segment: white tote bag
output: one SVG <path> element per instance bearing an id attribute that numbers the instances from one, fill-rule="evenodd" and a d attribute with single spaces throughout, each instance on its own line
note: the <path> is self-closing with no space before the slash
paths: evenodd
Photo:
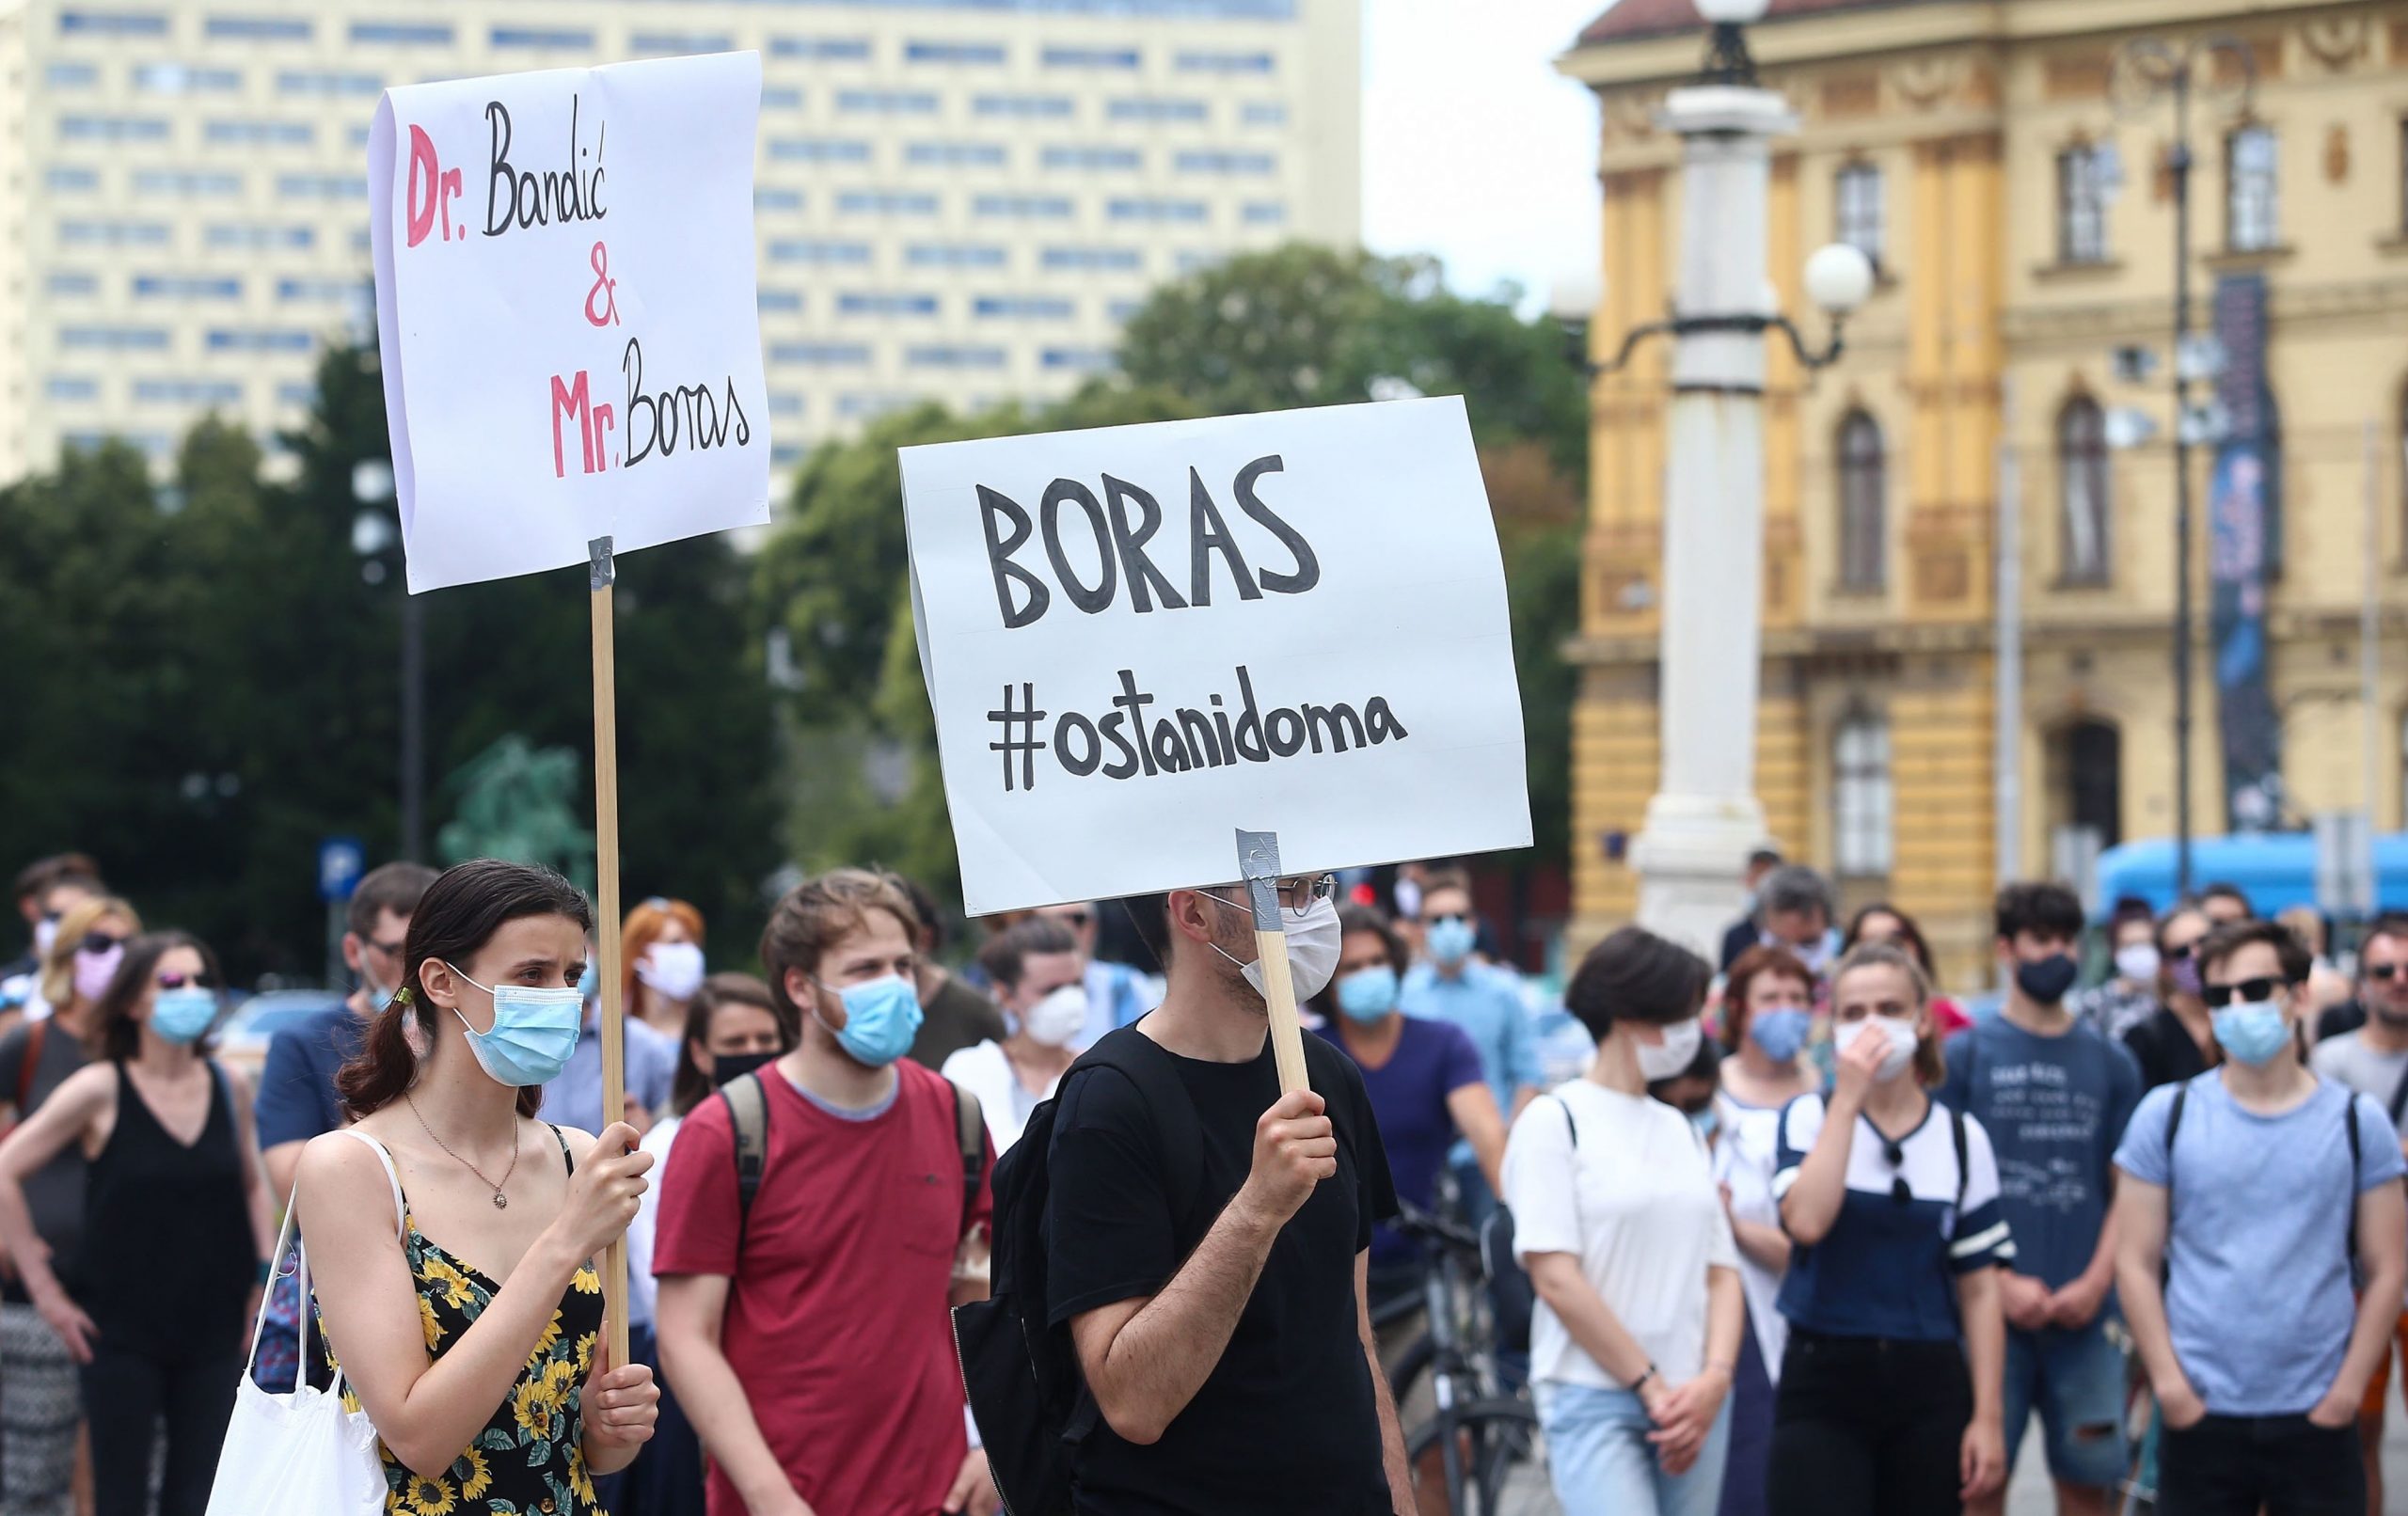
<path id="1" fill-rule="evenodd" d="M 309 1385 L 307 1347 L 313 1316 L 306 1248 L 295 1246 L 301 1353 L 293 1392 L 277 1395 L 258 1385 L 246 1360 L 207 1508 L 207 1516 L 378 1516 L 386 1510 L 388 1484 L 378 1453 L 378 1435 L 365 1412 L 347 1412 L 342 1404 L 343 1378 L 339 1367 L 329 1387 L 323 1390 Z M 295 1206 L 289 1208 L 274 1256 L 280 1261 L 293 1231 Z M 388 1156 L 376 1147 L 393 1184 L 398 1227 L 401 1224 L 401 1195 Z M 255 1359 L 267 1308 L 264 1296 L 248 1359 Z"/>

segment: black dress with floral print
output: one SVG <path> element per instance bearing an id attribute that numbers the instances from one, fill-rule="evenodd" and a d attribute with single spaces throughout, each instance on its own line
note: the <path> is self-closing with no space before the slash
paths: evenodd
<path id="1" fill-rule="evenodd" d="M 379 1452 L 388 1485 L 387 1516 L 604 1516 L 583 1457 L 580 1392 L 593 1364 L 604 1310 L 600 1279 L 590 1264 L 579 1268 L 507 1398 L 443 1477 L 429 1479 L 409 1470 L 380 1442 Z M 490 1278 L 420 1234 L 404 1195 L 404 1251 L 417 1288 L 419 1308 L 430 1360 L 439 1358 L 472 1324 L 500 1287 Z M 562 1159 L 574 1166 L 562 1139 Z"/>

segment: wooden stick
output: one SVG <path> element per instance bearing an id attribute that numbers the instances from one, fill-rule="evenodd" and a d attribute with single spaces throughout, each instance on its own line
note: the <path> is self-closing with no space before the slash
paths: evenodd
<path id="1" fill-rule="evenodd" d="M 1310 1087 L 1276 887 L 1280 867 L 1276 833 L 1238 830 L 1237 835 L 1241 870 L 1253 919 L 1269 1019 L 1273 1051 L 1283 1095 Z"/>
<path id="2" fill-rule="evenodd" d="M 602 1057 L 603 1122 L 606 1127 L 625 1120 L 626 1110 L 615 703 L 615 653 L 613 606 L 614 561 L 610 537 L 603 536 L 589 544 L 594 725 L 596 829 L 596 898 Z M 624 1234 L 610 1242 L 606 1253 L 603 1282 L 610 1334 L 610 1361 L 614 1367 L 628 1364 L 629 1308 L 626 1249 Z"/>

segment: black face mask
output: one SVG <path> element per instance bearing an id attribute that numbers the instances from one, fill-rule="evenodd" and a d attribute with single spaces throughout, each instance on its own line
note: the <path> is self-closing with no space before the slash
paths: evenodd
<path id="1" fill-rule="evenodd" d="M 783 1054 L 773 1051 L 716 1055 L 713 1060 L 712 1083 L 714 1087 L 721 1086 L 745 1074 L 752 1072 L 777 1060 Z"/>
<path id="2" fill-rule="evenodd" d="M 2070 955 L 2059 953 L 2038 960 L 2019 963 L 2016 972 L 2017 986 L 2034 1001 L 2042 1004 L 2058 1003 L 2071 988 L 2079 976 L 2079 964 Z"/>

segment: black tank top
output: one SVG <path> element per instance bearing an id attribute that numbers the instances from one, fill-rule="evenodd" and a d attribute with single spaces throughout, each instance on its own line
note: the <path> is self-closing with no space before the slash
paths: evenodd
<path id="1" fill-rule="evenodd" d="M 187 1148 L 164 1129 L 118 1060 L 118 1113 L 110 1138 L 87 1170 L 85 1232 L 77 1261 L 75 1296 L 109 1345 L 160 1360 L 239 1352 L 245 1336 L 245 1304 L 257 1277 L 258 1246 L 252 1234 L 230 1098 L 221 1070 L 208 1063 L 211 1090 L 208 1114 L 198 1138 Z"/>

